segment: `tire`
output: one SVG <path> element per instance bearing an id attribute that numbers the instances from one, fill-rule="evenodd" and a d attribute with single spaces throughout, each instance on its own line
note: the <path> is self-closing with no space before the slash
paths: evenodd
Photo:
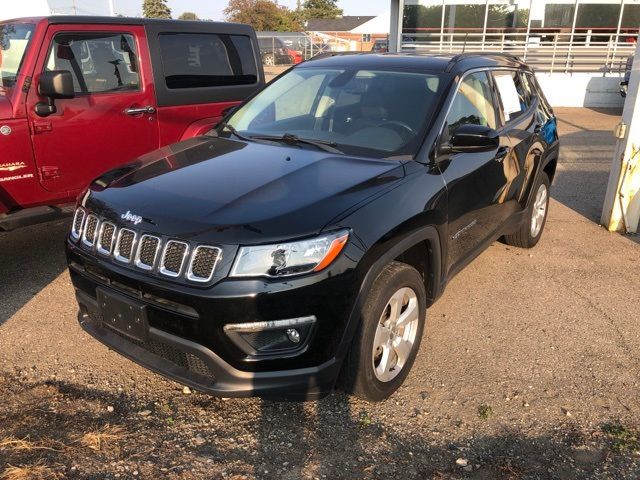
<path id="1" fill-rule="evenodd" d="M 534 193 L 522 224 L 518 230 L 512 234 L 503 236 L 506 244 L 522 248 L 531 248 L 535 246 L 542 235 L 548 214 L 550 183 L 548 175 L 544 172 L 540 172 L 539 178 L 533 190 Z M 536 219 L 536 223 L 534 225 L 534 215 Z M 541 194 L 544 198 L 540 198 Z"/>
<path id="2" fill-rule="evenodd" d="M 273 54 L 266 54 L 265 56 L 264 54 L 263 61 L 264 65 L 270 66 L 274 66 L 275 64 L 275 58 Z"/>
<path id="3" fill-rule="evenodd" d="M 392 262 L 384 268 L 374 283 L 365 300 L 360 323 L 349 352 L 344 361 L 341 381 L 343 389 L 365 400 L 376 402 L 389 398 L 403 383 L 413 364 L 419 348 L 426 315 L 426 297 L 424 281 L 419 272 L 407 264 Z M 392 299 L 407 301 L 401 308 L 395 318 L 404 318 L 407 323 L 403 326 L 393 327 L 393 309 L 391 305 Z M 387 369 L 382 362 L 386 360 Z M 399 363 L 403 364 L 398 368 Z"/>

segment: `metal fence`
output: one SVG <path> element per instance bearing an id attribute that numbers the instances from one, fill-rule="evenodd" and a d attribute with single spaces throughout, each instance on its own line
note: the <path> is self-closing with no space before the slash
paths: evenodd
<path id="1" fill-rule="evenodd" d="M 561 72 L 570 73 L 579 72 L 624 74 L 628 57 L 634 54 L 638 34 L 607 34 L 604 41 L 600 37 L 587 34 L 553 33 L 466 33 L 428 32 L 403 34 L 402 50 L 429 54 L 456 53 L 475 51 L 496 51 L 513 54 L 521 58 L 538 71 L 547 72 Z"/>
<path id="2" fill-rule="evenodd" d="M 260 52 L 263 63 L 268 66 L 275 65 L 290 65 L 299 63 L 325 51 L 329 51 L 331 47 L 320 38 L 304 33 L 298 33 L 294 32 L 288 33 L 268 34 L 264 32 L 258 32 L 258 39 Z"/>

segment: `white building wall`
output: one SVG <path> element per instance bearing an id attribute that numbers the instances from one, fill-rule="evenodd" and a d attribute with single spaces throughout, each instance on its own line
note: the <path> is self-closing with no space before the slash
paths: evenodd
<path id="1" fill-rule="evenodd" d="M 604 77 L 600 74 L 580 73 L 569 74 L 561 73 L 537 73 L 536 76 L 550 104 L 555 107 L 589 107 L 612 108 L 622 108 L 624 101 L 619 92 L 619 83 L 623 79 L 619 76 L 610 76 Z"/>

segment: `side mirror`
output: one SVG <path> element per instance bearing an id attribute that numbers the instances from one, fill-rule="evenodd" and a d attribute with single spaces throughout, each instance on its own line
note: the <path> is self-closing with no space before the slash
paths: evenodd
<path id="1" fill-rule="evenodd" d="M 39 103 L 35 105 L 35 110 L 38 115 L 43 117 L 48 116 L 57 112 L 54 101 L 56 99 L 69 99 L 75 96 L 72 74 L 68 71 L 64 70 L 58 71 L 46 71 L 41 73 L 38 85 L 38 94 L 47 98 L 49 100 L 45 103 Z"/>
<path id="2" fill-rule="evenodd" d="M 455 129 L 451 136 L 449 143 L 442 146 L 441 149 L 442 153 L 470 153 L 486 151 L 499 148 L 499 138 L 494 129 L 486 126 L 471 124 L 464 124 Z"/>

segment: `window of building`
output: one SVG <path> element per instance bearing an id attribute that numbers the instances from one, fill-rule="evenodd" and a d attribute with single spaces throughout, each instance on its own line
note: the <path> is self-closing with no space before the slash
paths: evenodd
<path id="1" fill-rule="evenodd" d="M 414 5 L 409 5 L 405 4 L 403 11 L 403 32 L 409 33 L 413 33 L 420 29 L 435 30 L 439 31 L 441 27 L 442 17 L 442 3 L 438 1 L 439 5 L 430 5 L 421 3 Z"/>
<path id="2" fill-rule="evenodd" d="M 371 42 L 371 35 L 369 34 L 362 34 L 362 38 L 361 41 L 364 42 Z"/>
<path id="3" fill-rule="evenodd" d="M 576 28 L 607 28 L 616 31 L 619 18 L 620 10 L 620 4 L 603 4 L 579 4 L 576 20 Z"/>
<path id="4" fill-rule="evenodd" d="M 529 2 L 524 3 L 522 1 L 517 4 L 506 3 L 502 4 L 490 4 L 487 15 L 487 29 L 526 28 L 529 20 Z"/>
<path id="5" fill-rule="evenodd" d="M 622 17 L 622 21 L 621 28 L 632 28 L 637 30 L 640 25 L 640 4 L 625 4 Z"/>
<path id="6" fill-rule="evenodd" d="M 170 89 L 199 88 L 220 86 L 253 84 L 257 82 L 257 72 L 250 38 L 242 35 L 165 33 L 159 36 L 166 85 Z"/>
<path id="7" fill-rule="evenodd" d="M 493 97 L 486 72 L 477 72 L 466 76 L 461 83 L 450 109 L 447 119 L 447 123 L 449 130 L 449 135 L 453 134 L 454 130 L 461 125 L 468 124 L 482 125 L 492 128 L 496 128 L 496 114 L 494 106 Z"/>
<path id="8" fill-rule="evenodd" d="M 545 28 L 555 28 L 564 27 L 571 28 L 573 24 L 574 8 L 574 4 L 548 4 L 545 6 L 544 25 Z"/>
<path id="9" fill-rule="evenodd" d="M 486 6 L 485 4 L 458 4 L 454 5 L 445 5 L 444 30 L 461 29 L 478 29 L 482 30 L 484 25 L 485 10 Z"/>
<path id="10" fill-rule="evenodd" d="M 83 32 L 81 33 L 64 33 L 58 34 L 54 37 L 45 70 L 49 71 L 58 70 L 66 70 L 72 73 L 75 93 L 100 93 L 137 90 L 141 87 L 138 66 L 138 59 L 135 42 L 133 36 L 129 34 L 99 33 Z"/>

